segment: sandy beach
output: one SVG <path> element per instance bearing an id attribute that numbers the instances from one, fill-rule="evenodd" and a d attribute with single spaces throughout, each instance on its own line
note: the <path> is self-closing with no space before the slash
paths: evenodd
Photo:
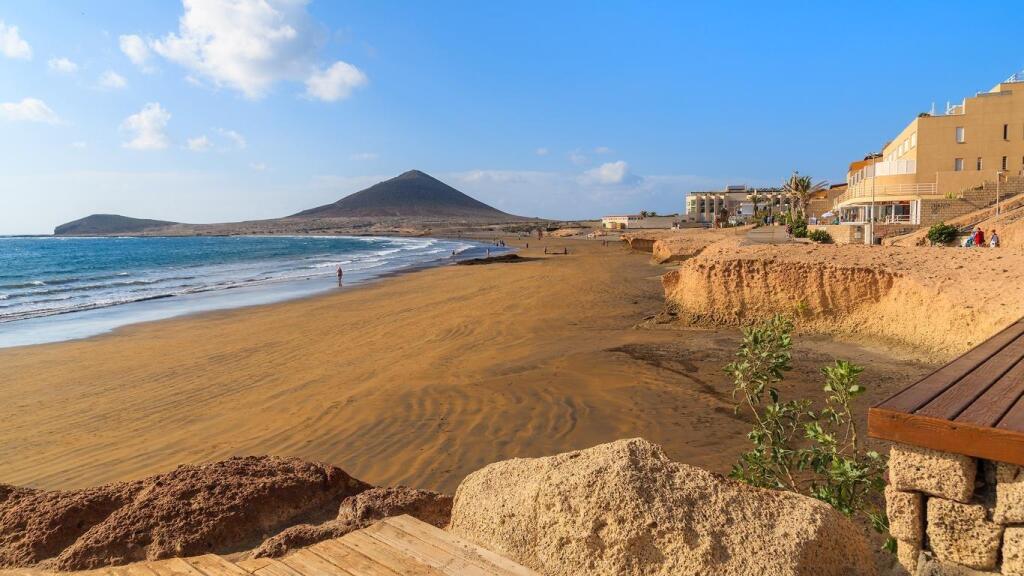
<path id="1" fill-rule="evenodd" d="M 370 483 L 452 491 L 466 474 L 494 461 L 519 456 L 540 456 L 638 435 L 663 445 L 673 459 L 725 473 L 745 444 L 748 424 L 733 414 L 729 383 L 722 371 L 738 344 L 738 330 L 654 329 L 636 325 L 663 308 L 662 268 L 616 242 L 550 239 L 549 247 L 569 246 L 570 255 L 546 256 L 537 240 L 520 253 L 535 261 L 431 269 L 303 300 L 203 314 L 126 327 L 107 335 L 76 341 L 0 350 L 4 381 L 0 394 L 0 482 L 46 488 L 71 488 L 140 477 L 178 466 L 249 454 L 285 455 L 329 462 Z M 840 356 L 868 366 L 862 378 L 871 391 L 862 408 L 925 374 L 931 366 L 897 359 L 885 351 L 811 336 L 799 336 L 794 371 L 783 389 L 785 395 L 819 390 L 819 366 Z"/>

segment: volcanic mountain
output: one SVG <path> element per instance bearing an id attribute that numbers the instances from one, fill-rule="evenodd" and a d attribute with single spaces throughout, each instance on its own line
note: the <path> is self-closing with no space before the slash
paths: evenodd
<path id="1" fill-rule="evenodd" d="M 95 235 L 118 234 L 134 234 L 158 228 L 174 225 L 175 222 L 147 219 L 142 219 L 110 214 L 94 214 L 83 218 L 57 226 L 54 231 L 54 235 Z"/>
<path id="2" fill-rule="evenodd" d="M 421 218 L 453 218 L 486 219 L 498 221 L 518 220 L 522 218 L 498 210 L 471 197 L 419 170 L 411 170 L 400 175 L 345 197 L 333 203 L 306 210 L 293 215 L 288 218 L 323 218 L 346 217 L 372 218 L 381 217 Z"/>

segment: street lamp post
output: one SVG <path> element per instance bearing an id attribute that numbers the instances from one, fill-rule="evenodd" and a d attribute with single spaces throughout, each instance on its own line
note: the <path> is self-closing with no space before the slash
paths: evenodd
<path id="1" fill-rule="evenodd" d="M 869 219 L 869 238 L 868 236 L 869 245 L 874 245 L 874 232 L 875 210 L 875 185 L 877 174 L 876 166 L 873 163 L 872 168 L 872 176 L 871 201 Z"/>
<path id="2" fill-rule="evenodd" d="M 996 192 L 996 202 L 995 211 L 996 215 L 999 215 L 1001 210 L 1000 203 L 1000 192 L 1001 192 L 1000 188 L 1001 180 L 1006 171 L 997 171 Z"/>

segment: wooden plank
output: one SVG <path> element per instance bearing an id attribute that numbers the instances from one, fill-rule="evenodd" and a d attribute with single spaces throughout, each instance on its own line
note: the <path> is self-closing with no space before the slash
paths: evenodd
<path id="1" fill-rule="evenodd" d="M 271 558 L 249 558 L 235 562 L 238 566 L 250 573 L 254 573 L 258 570 L 266 566 L 271 563 Z"/>
<path id="2" fill-rule="evenodd" d="M 255 572 L 256 576 L 302 576 L 302 574 L 278 560 L 274 559 L 266 559 L 270 560 Z"/>
<path id="3" fill-rule="evenodd" d="M 1024 465 L 1024 432 L 976 426 L 970 424 L 876 408 L 868 409 L 868 432 L 871 437 L 980 458 L 1020 465 Z"/>
<path id="4" fill-rule="evenodd" d="M 409 556 L 450 576 L 492 576 L 495 572 L 464 560 L 403 531 L 383 522 L 379 522 L 363 530 L 363 532 Z"/>
<path id="5" fill-rule="evenodd" d="M 924 416 L 953 420 L 1017 364 L 1024 355 L 1024 337 L 1019 337 L 991 357 L 951 386 L 915 413 Z"/>
<path id="6" fill-rule="evenodd" d="M 959 380 L 976 367 L 984 362 L 1008 344 L 1024 334 L 1024 322 L 1018 321 L 998 333 L 977 347 L 942 367 L 920 381 L 896 394 L 881 403 L 877 407 L 896 412 L 912 413 L 932 400 L 953 383 Z"/>
<path id="7" fill-rule="evenodd" d="M 180 558 L 171 558 L 166 560 L 146 562 L 146 565 L 159 576 L 205 576 L 204 574 Z"/>
<path id="8" fill-rule="evenodd" d="M 360 531 L 349 534 L 340 539 L 325 543 L 325 546 L 332 550 L 340 553 L 344 550 L 348 550 L 350 554 L 356 554 L 364 557 L 386 570 L 388 574 L 394 574 L 424 576 L 441 576 L 443 573 Z"/>
<path id="9" fill-rule="evenodd" d="M 500 574 L 510 574 L 518 576 L 539 576 L 538 573 L 496 553 L 474 544 L 427 523 L 407 515 L 386 518 L 384 522 L 392 525 L 406 532 L 443 549 L 455 555 L 484 566 L 493 566 Z"/>
<path id="10" fill-rule="evenodd" d="M 207 554 L 185 559 L 190 565 L 208 576 L 249 576 L 248 572 L 240 567 L 215 554 Z"/>
<path id="11" fill-rule="evenodd" d="M 386 566 L 346 546 L 331 541 L 331 545 L 326 542 L 319 543 L 314 547 L 309 549 L 328 561 L 343 568 L 355 576 L 394 576 L 398 574 Z"/>
<path id="12" fill-rule="evenodd" d="M 337 566 L 305 548 L 282 558 L 280 561 L 304 576 L 356 576 L 347 570 Z"/>
<path id="13" fill-rule="evenodd" d="M 1019 362 L 960 413 L 954 420 L 980 426 L 994 427 L 1008 414 L 1013 406 L 1024 394 L 1024 360 Z"/>
<path id="14" fill-rule="evenodd" d="M 112 567 L 110 571 L 111 576 L 158 576 L 145 562 L 140 562 L 114 567 Z"/>
<path id="15" fill-rule="evenodd" d="M 1011 407 L 998 423 L 995 427 L 1002 430 L 1024 433 L 1024 396 L 1021 396 Z"/>

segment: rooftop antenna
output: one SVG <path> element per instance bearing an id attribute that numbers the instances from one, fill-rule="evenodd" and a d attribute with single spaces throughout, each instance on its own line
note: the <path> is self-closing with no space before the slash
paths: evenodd
<path id="1" fill-rule="evenodd" d="M 936 106 L 934 100 L 931 104 L 931 107 L 929 113 L 930 116 L 935 116 L 936 114 Z"/>

